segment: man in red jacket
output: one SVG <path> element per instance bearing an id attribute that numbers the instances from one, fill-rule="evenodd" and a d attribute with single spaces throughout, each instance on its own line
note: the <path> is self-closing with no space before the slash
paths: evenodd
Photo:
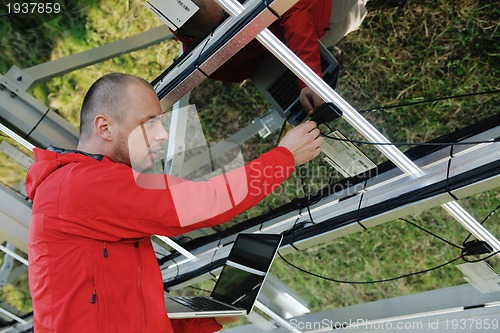
<path id="1" fill-rule="evenodd" d="M 327 46 L 334 45 L 345 35 L 359 27 L 367 13 L 365 5 L 368 0 L 317 0 L 300 0 L 270 26 L 270 30 L 279 38 L 307 65 L 321 78 L 322 74 L 318 40 L 324 38 L 323 42 Z M 185 50 L 207 34 L 212 29 L 219 24 L 224 17 L 224 12 L 214 0 L 192 0 L 200 8 L 193 16 L 176 31 L 172 32 L 180 40 Z M 257 40 L 253 40 L 226 62 L 209 77 L 213 79 L 231 82 L 240 82 L 250 77 L 257 69 L 262 59 L 268 52 Z M 301 81 L 299 79 L 300 101 L 305 110 L 312 114 L 313 109 L 322 104 L 323 100 Z M 238 0 L 243 4 L 243 0 Z"/>
<path id="2" fill-rule="evenodd" d="M 169 186 L 182 180 L 165 175 L 140 174 L 130 166 L 137 166 L 139 170 L 147 169 L 158 155 L 161 144 L 169 137 L 160 120 L 162 112 L 157 96 L 148 82 L 132 75 L 113 73 L 104 76 L 94 83 L 85 97 L 81 112 L 80 140 L 77 150 L 72 151 L 52 147 L 47 150 L 34 149 L 35 162 L 29 170 L 26 180 L 27 193 L 33 204 L 28 243 L 30 289 L 33 302 L 34 327 L 36 333 L 124 333 L 213 332 L 221 329 L 220 323 L 213 319 L 169 320 L 165 307 L 162 276 L 150 240 L 152 234 L 176 236 L 197 228 L 210 227 L 223 222 L 253 206 L 272 191 L 293 172 L 294 166 L 302 164 L 319 154 L 322 140 L 314 122 L 307 122 L 289 131 L 282 140 L 280 145 L 238 169 L 199 183 L 182 181 L 184 191 L 203 198 L 207 207 L 214 207 L 211 215 L 196 209 L 199 203 L 188 200 L 174 203 Z M 238 200 L 227 210 L 220 209 L 229 190 Z M 234 173 L 246 175 L 241 180 L 243 186 L 229 186 L 224 179 L 234 179 Z M 136 129 L 141 132 L 146 143 L 137 141 Z M 189 223 L 181 223 L 179 217 L 189 215 Z M 139 186 L 138 181 L 141 177 L 148 186 Z M 248 190 L 239 192 L 240 187 Z"/>

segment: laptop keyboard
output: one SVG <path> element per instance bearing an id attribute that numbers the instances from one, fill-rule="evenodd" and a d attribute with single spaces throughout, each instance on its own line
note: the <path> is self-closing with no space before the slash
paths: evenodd
<path id="1" fill-rule="evenodd" d="M 235 308 L 231 306 L 223 304 L 206 297 L 185 297 L 179 296 L 172 299 L 196 311 L 211 311 L 230 310 L 234 310 Z"/>

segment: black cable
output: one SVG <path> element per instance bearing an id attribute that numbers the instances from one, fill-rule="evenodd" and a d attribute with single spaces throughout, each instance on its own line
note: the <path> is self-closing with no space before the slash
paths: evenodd
<path id="1" fill-rule="evenodd" d="M 450 175 L 448 181 L 441 181 L 423 186 L 397 198 L 384 201 L 366 208 L 362 207 L 359 213 L 361 220 L 374 214 L 378 214 L 420 200 L 439 194 L 446 194 L 448 190 L 453 191 L 474 182 L 482 181 L 497 174 L 500 166 L 500 161 L 496 161 L 459 175 Z M 227 237 L 252 227 L 258 227 L 279 216 L 295 211 L 299 208 L 305 208 L 305 200 L 295 199 L 270 211 L 249 219 L 215 234 L 197 238 L 189 245 L 194 248 L 215 241 L 220 237 Z M 295 228 L 294 242 L 298 242 L 321 233 L 344 227 L 356 221 L 356 209 L 349 212 L 344 213 L 316 224 L 313 228 Z M 388 161 L 365 173 L 342 181 L 337 184 L 330 185 L 314 193 L 314 200 L 321 200 L 333 193 L 337 193 L 337 185 L 346 188 L 366 179 L 370 179 L 376 174 L 396 168 Z M 459 130 L 449 137 L 459 137 L 476 134 L 485 129 L 492 129 L 500 120 L 500 114 L 463 129 Z M 411 148 L 408 156 L 413 160 L 424 156 L 427 151 L 419 150 L 418 154 L 412 153 L 415 148 Z M 290 241 L 290 229 L 283 233 L 286 241 Z"/>
<path id="2" fill-rule="evenodd" d="M 269 11 L 279 19 L 282 17 L 270 6 L 269 1 L 270 0 L 264 0 L 264 3 Z"/>
<path id="3" fill-rule="evenodd" d="M 214 279 L 218 278 L 211 272 L 212 263 L 213 264 L 216 253 L 218 250 L 222 241 L 222 238 L 219 238 L 219 242 L 214 252 L 210 261 L 209 268 L 209 272 L 208 272 Z"/>
<path id="4" fill-rule="evenodd" d="M 478 95 L 491 94 L 495 94 L 500 92 L 500 90 L 492 90 L 494 91 L 490 91 L 475 93 L 456 95 L 434 98 L 435 99 L 426 100 L 415 102 L 411 102 L 394 105 L 384 106 L 380 106 L 375 108 L 362 110 L 358 112 L 360 113 L 364 113 L 377 111 L 381 111 L 389 109 L 407 106 L 417 105 L 420 104 L 431 103 L 437 101 L 452 99 L 465 97 L 469 97 Z"/>
<path id="5" fill-rule="evenodd" d="M 316 224 L 313 219 L 312 216 L 310 209 L 310 205 L 311 203 L 310 199 L 310 195 L 307 190 L 306 192 L 305 183 L 305 176 L 303 173 L 304 168 L 303 165 L 300 165 L 299 168 L 299 177 L 301 182 L 302 188 L 306 202 L 306 208 L 311 222 L 314 226 Z"/>
<path id="6" fill-rule="evenodd" d="M 500 251 L 491 254 L 484 258 L 473 260 L 466 259 L 466 255 L 464 253 L 465 248 L 455 244 L 447 240 L 404 218 L 399 219 L 403 221 L 412 225 L 425 232 L 454 247 L 463 250 L 460 256 L 453 259 L 437 266 L 424 270 L 410 273 L 395 277 L 391 278 L 377 280 L 367 281 L 348 281 L 336 279 L 317 274 L 306 270 L 295 265 L 287 260 L 278 252 L 278 254 L 283 261 L 292 267 L 306 274 L 329 281 L 340 283 L 353 284 L 367 284 L 387 282 L 399 279 L 424 273 L 441 268 L 459 259 L 461 259 L 467 262 L 471 263 L 483 261 L 492 257 L 500 252 Z M 491 216 L 500 206 L 499 204 L 483 221 L 483 222 Z M 293 230 L 297 221 L 296 220 L 292 229 L 292 237 L 293 235 Z"/>
<path id="7" fill-rule="evenodd" d="M 450 187 L 449 179 L 451 166 L 452 161 L 454 157 L 453 155 L 454 145 L 451 145 L 450 150 L 449 159 L 447 164 L 446 181 L 446 189 L 448 194 L 455 200 L 459 200 L 459 199 L 456 195 L 451 192 Z"/>
<path id="8" fill-rule="evenodd" d="M 286 127 L 287 122 L 286 119 L 283 122 L 283 124 L 278 135 L 278 138 L 276 143 L 274 147 L 277 147 L 279 144 L 282 136 Z"/>
<path id="9" fill-rule="evenodd" d="M 326 126 L 330 131 L 330 132 L 334 132 L 334 129 L 327 123 L 323 123 L 322 125 Z M 323 136 L 325 136 L 324 134 Z"/>
<path id="10" fill-rule="evenodd" d="M 173 257 L 171 258 L 170 258 L 174 263 L 176 267 L 176 274 L 175 279 L 177 279 L 179 275 L 180 271 L 178 263 L 177 263 Z"/>
<path id="11" fill-rule="evenodd" d="M 452 260 L 440 265 L 436 266 L 432 268 L 416 272 L 406 274 L 396 277 L 385 279 L 369 281 L 347 281 L 335 279 L 323 276 L 306 270 L 299 267 L 295 265 L 283 258 L 279 252 L 278 253 L 279 255 L 287 264 L 304 273 L 333 282 L 343 283 L 358 284 L 365 284 L 387 282 L 402 278 L 411 276 L 423 273 L 437 269 L 449 264 L 461 258 L 465 261 L 470 262 L 474 261 L 469 261 L 464 258 L 465 256 L 463 253 L 464 248 L 449 241 L 404 218 L 399 219 L 403 221 L 418 228 L 419 229 L 448 244 L 454 247 L 462 250 L 462 255 Z M 291 229 L 292 233 L 292 241 L 295 227 L 298 220 L 297 219 Z M 493 255 L 488 256 L 488 257 L 478 260 L 479 261 L 487 259 Z M 358 222 L 366 231 L 366 227 Z M 290 245 L 297 250 L 293 244 Z"/>
<path id="12" fill-rule="evenodd" d="M 197 58 L 194 64 L 196 69 L 199 71 L 208 78 L 209 77 L 205 72 L 200 69 L 199 64 L 201 56 L 212 37 L 215 31 L 219 26 L 221 24 L 230 16 L 227 14 L 223 14 L 223 15 L 210 31 L 207 34 L 206 40 L 200 52 L 199 53 Z"/>
<path id="13" fill-rule="evenodd" d="M 178 264 L 172 256 L 170 259 L 170 261 L 171 259 L 174 263 L 176 267 L 176 274 L 175 279 L 177 279 L 179 275 L 180 271 Z M 154 253 L 160 255 L 160 256 L 164 256 L 164 254 L 156 251 L 154 251 Z M 177 252 L 176 249 L 175 252 Z"/>
<path id="14" fill-rule="evenodd" d="M 208 37 L 202 48 L 199 54 L 198 53 L 198 57 L 195 62 L 194 65 L 197 71 L 198 70 L 200 72 L 207 78 L 209 77 L 199 66 L 200 58 L 205 48 L 208 44 L 208 43 L 213 35 L 213 31 L 209 36 L 211 37 L 209 39 Z"/>
<path id="15" fill-rule="evenodd" d="M 367 229 L 360 221 L 360 215 L 359 213 L 361 209 L 362 201 L 366 190 L 367 180 L 368 182 L 367 178 L 364 182 L 364 184 L 363 189 L 361 193 L 359 202 L 358 207 L 356 213 L 356 221 L 358 225 L 362 227 L 365 232 Z"/>
<path id="16" fill-rule="evenodd" d="M 290 246 L 292 246 L 296 251 L 300 251 L 301 250 L 296 247 L 295 248 L 293 236 L 294 235 L 294 231 L 298 221 L 299 221 L 300 217 L 298 217 L 297 217 L 295 221 L 290 230 L 292 231 L 291 236 Z M 301 210 L 299 210 L 299 216 L 300 216 Z M 286 231 L 285 229 L 284 233 Z"/>
<path id="17" fill-rule="evenodd" d="M 370 284 L 388 282 L 407 277 L 425 273 L 438 269 L 454 262 L 463 257 L 459 256 L 451 260 L 437 266 L 427 269 L 415 272 L 410 273 L 395 277 L 391 278 L 377 280 L 367 281 L 352 281 L 340 280 L 320 275 L 306 270 L 299 267 L 288 261 L 278 252 L 278 254 L 283 261 L 292 267 L 306 274 L 310 275 L 329 281 L 338 283 L 353 284 Z"/>
<path id="18" fill-rule="evenodd" d="M 456 248 L 463 250 L 465 248 L 462 246 L 460 246 L 453 243 L 439 236 L 424 228 L 420 226 L 415 223 L 403 218 L 398 218 L 401 220 L 416 227 L 421 230 L 446 243 Z"/>
<path id="19" fill-rule="evenodd" d="M 23 137 L 26 141 L 32 133 L 37 127 L 45 118 L 48 114 L 50 110 L 50 108 L 47 108 L 46 112 L 43 115 L 32 128 L 32 129 Z"/>

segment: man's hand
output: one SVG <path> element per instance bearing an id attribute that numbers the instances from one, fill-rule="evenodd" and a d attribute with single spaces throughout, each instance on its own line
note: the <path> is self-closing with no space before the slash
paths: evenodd
<path id="1" fill-rule="evenodd" d="M 230 316 L 226 317 L 217 317 L 214 319 L 218 322 L 217 323 L 223 326 L 227 324 L 234 323 L 232 322 L 236 322 L 241 318 L 238 316 Z"/>
<path id="2" fill-rule="evenodd" d="M 309 115 L 313 114 L 313 110 L 325 102 L 310 88 L 306 86 L 302 89 L 301 90 L 299 98 L 300 102 Z"/>
<path id="3" fill-rule="evenodd" d="M 293 155 L 296 166 L 303 164 L 318 155 L 321 151 L 320 145 L 323 143 L 324 139 L 320 136 L 320 132 L 315 122 L 313 121 L 306 121 L 287 132 L 281 141 L 279 145 L 287 148 Z"/>

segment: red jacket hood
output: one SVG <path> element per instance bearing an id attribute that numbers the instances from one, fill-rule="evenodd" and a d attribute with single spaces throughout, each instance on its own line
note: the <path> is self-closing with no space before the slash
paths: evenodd
<path id="1" fill-rule="evenodd" d="M 35 163 L 31 165 L 27 173 L 25 186 L 28 197 L 33 200 L 37 189 L 51 174 L 60 168 L 70 163 L 76 162 L 87 161 L 92 158 L 99 160 L 104 158 L 100 155 L 92 155 L 77 151 L 71 150 L 65 150 L 53 147 L 49 147 L 48 150 L 37 148 L 33 149 Z"/>

